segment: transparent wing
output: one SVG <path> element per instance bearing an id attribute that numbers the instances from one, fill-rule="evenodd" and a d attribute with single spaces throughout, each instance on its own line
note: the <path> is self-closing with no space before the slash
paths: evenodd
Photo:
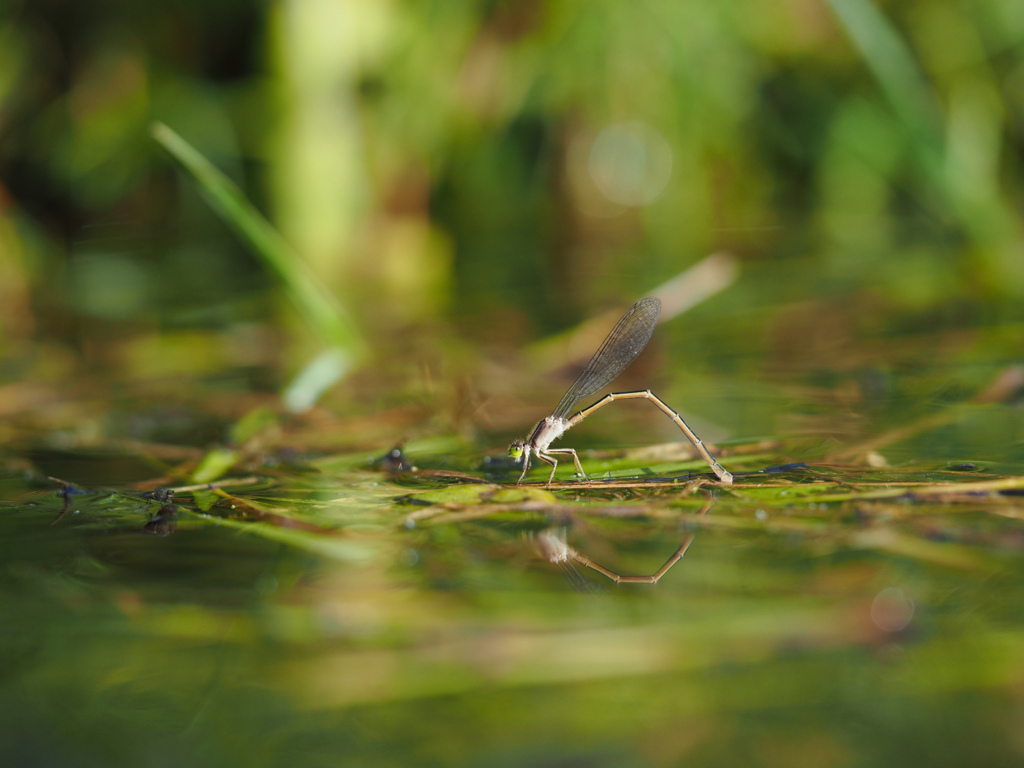
<path id="1" fill-rule="evenodd" d="M 630 365 L 645 347 L 652 335 L 661 311 L 661 301 L 654 297 L 647 297 L 639 300 L 627 311 L 608 335 L 581 374 L 561 399 L 552 415 L 557 418 L 567 418 L 580 401 L 591 396 L 608 384 Z"/>

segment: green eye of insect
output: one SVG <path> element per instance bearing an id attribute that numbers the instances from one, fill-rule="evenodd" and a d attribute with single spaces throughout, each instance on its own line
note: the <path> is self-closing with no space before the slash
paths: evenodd
<path id="1" fill-rule="evenodd" d="M 509 446 L 508 453 L 511 458 L 515 460 L 520 459 L 523 453 L 523 447 L 521 443 L 514 443 Z"/>

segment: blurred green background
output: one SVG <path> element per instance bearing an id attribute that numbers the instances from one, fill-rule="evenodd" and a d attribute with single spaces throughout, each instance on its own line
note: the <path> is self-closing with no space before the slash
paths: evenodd
<path id="1" fill-rule="evenodd" d="M 46 375 L 33 353 L 44 343 L 64 353 L 62 370 L 119 366 L 127 374 L 218 365 L 283 367 L 282 378 L 256 383 L 278 387 L 319 348 L 280 300 L 280 284 L 213 213 L 193 184 L 149 134 L 152 122 L 163 121 L 235 181 L 346 308 L 358 334 L 386 358 L 410 329 L 442 328 L 492 349 L 521 344 L 607 306 L 621 307 L 714 251 L 734 253 L 750 278 L 708 310 L 699 330 L 712 343 L 715 320 L 751 307 L 866 300 L 873 312 L 956 325 L 1020 318 L 1024 279 L 1021 227 L 1024 94 L 1024 6 L 1019 1 L 874 3 L 863 0 L 755 2 L 520 2 L 308 0 L 301 2 L 33 2 L 10 2 L 0 22 L 0 338 L 17 376 Z M 726 322 L 727 332 L 756 335 L 765 330 Z"/>
<path id="2" fill-rule="evenodd" d="M 950 493 L 952 483 L 1019 474 L 1024 457 L 1024 239 L 1024 4 L 1019 0 L 690 0 L 173 2 L 10 0 L 0 13 L 0 753 L 17 766 L 202 765 L 761 765 L 765 766 L 1018 765 L 1024 750 L 1020 477 Z M 462 481 L 513 482 L 517 470 L 495 458 L 549 409 L 622 309 L 652 291 L 675 307 L 624 381 L 659 391 L 737 473 L 791 461 L 811 465 L 782 477 L 746 476 L 733 487 L 547 493 L 528 488 L 546 512 L 488 508 L 494 489 Z M 571 443 L 595 473 L 687 473 L 676 428 L 652 409 L 621 407 L 577 427 Z M 581 598 L 533 545 L 543 524 L 567 525 L 567 544 L 627 573 L 650 574 L 686 540 L 694 546 L 656 588 L 614 585 Z M 145 500 L 131 485 L 206 483 L 229 472 L 235 495 L 203 488 L 166 506 Z M 392 476 L 370 461 L 400 442 L 423 472 Z M 454 499 L 450 519 L 413 518 Z M 452 482 L 432 509 L 420 491 Z M 704 299 L 676 322 L 687 294 Z"/>

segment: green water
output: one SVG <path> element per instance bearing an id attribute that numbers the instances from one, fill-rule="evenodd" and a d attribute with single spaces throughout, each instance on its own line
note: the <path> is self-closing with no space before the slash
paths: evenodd
<path id="1" fill-rule="evenodd" d="M 944 440 L 907 439 L 920 458 L 906 466 L 874 470 L 830 464 L 817 446 L 818 458 L 782 473 L 742 474 L 771 466 L 799 441 L 745 454 L 741 441 L 721 450 L 722 462 L 739 474 L 735 487 L 686 486 L 694 462 L 643 464 L 582 452 L 595 477 L 679 477 L 678 482 L 632 487 L 516 491 L 428 475 L 384 473 L 361 455 L 325 454 L 232 488 L 230 500 L 179 492 L 173 517 L 158 502 L 86 483 L 86 474 L 112 484 L 146 472 L 123 454 L 90 450 L 34 451 L 32 465 L 9 463 L 2 485 L 0 580 L 2 685 L 0 738 L 5 764 L 26 766 L 545 765 L 1014 765 L 1024 759 L 1024 644 L 1021 485 L 1011 478 L 1001 490 L 973 484 L 1007 476 L 1000 467 L 949 462 L 949 444 L 968 443 L 977 423 L 1019 422 L 1016 406 L 998 403 L 944 420 Z M 406 448 L 419 467 L 446 466 L 489 481 L 515 479 L 515 467 L 478 464 L 487 450 L 437 450 L 458 443 L 433 441 Z M 654 584 L 617 584 L 581 564 L 569 569 L 549 561 L 537 541 L 552 534 L 590 560 L 622 575 L 653 575 L 682 545 L 686 554 Z M 41 467 L 91 488 L 65 500 L 37 471 Z"/>

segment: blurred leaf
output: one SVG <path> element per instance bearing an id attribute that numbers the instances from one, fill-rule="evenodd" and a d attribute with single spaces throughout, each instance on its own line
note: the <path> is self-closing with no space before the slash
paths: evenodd
<path id="1" fill-rule="evenodd" d="M 232 426 L 229 435 L 231 443 L 237 445 L 242 443 L 279 422 L 278 418 L 272 409 L 261 406 L 249 412 Z"/>
<path id="2" fill-rule="evenodd" d="M 958 80 L 952 93 L 946 95 L 947 115 L 943 114 L 928 82 L 903 38 L 885 15 L 869 0 L 829 0 L 829 4 L 880 83 L 892 109 L 906 127 L 911 139 L 910 147 L 928 181 L 943 193 L 946 203 L 957 217 L 961 226 L 980 244 L 990 247 L 992 252 L 982 254 L 999 276 L 1002 289 L 1024 290 L 1024 271 L 1022 267 L 1019 216 L 999 192 L 996 172 L 1002 141 L 1002 130 L 998 86 L 982 73 L 967 84 Z"/>
<path id="3" fill-rule="evenodd" d="M 927 142 L 931 150 L 937 150 L 939 131 L 937 106 L 925 79 L 903 39 L 885 15 L 869 0 L 829 0 L 829 5 L 845 28 L 883 88 L 893 109 L 920 140 Z"/>
<path id="4" fill-rule="evenodd" d="M 322 394 L 346 375 L 351 368 L 353 362 L 350 356 L 337 347 L 326 350 L 305 365 L 286 388 L 283 394 L 285 404 L 289 411 L 296 413 L 307 410 L 315 404 Z"/>
<path id="5" fill-rule="evenodd" d="M 231 449 L 215 448 L 207 453 L 193 473 L 192 480 L 197 483 L 206 483 L 214 481 L 231 469 L 238 460 L 239 456 L 237 452 Z"/>
<path id="6" fill-rule="evenodd" d="M 217 493 L 211 490 L 197 490 L 192 493 L 193 502 L 200 511 L 207 512 L 209 509 L 222 498 Z"/>
<path id="7" fill-rule="evenodd" d="M 332 354 L 345 364 L 335 364 L 335 375 L 344 375 L 365 352 L 362 338 L 354 323 L 337 300 L 272 226 L 245 197 L 241 190 L 172 129 L 160 122 L 152 126 L 152 135 L 191 174 L 214 209 L 242 238 L 245 243 L 282 282 L 293 305 L 332 350 Z"/>

